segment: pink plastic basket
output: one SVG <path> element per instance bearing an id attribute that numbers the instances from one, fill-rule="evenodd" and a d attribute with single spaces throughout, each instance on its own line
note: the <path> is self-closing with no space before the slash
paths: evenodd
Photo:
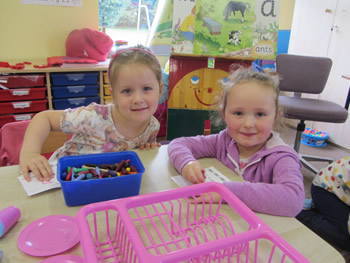
<path id="1" fill-rule="evenodd" d="M 143 262 L 147 263 L 166 262 L 310 262 L 270 228 L 222 184 L 214 183 L 205 183 L 162 192 L 91 204 L 81 208 L 77 215 L 77 220 L 80 233 L 80 239 L 86 263 L 99 262 Z M 211 199 L 214 193 L 219 194 L 221 198 L 219 204 L 212 204 Z M 208 203 L 197 201 L 196 196 L 206 196 Z"/>

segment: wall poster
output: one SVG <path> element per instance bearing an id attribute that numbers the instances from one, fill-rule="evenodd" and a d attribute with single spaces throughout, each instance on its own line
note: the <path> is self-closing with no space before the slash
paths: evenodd
<path id="1" fill-rule="evenodd" d="M 173 19 L 172 46 L 171 53 L 195 54 L 211 56 L 226 56 L 238 58 L 271 59 L 275 59 L 277 52 L 277 44 L 279 13 L 279 0 L 239 0 L 235 1 L 221 0 L 211 1 L 213 0 L 174 0 Z"/>

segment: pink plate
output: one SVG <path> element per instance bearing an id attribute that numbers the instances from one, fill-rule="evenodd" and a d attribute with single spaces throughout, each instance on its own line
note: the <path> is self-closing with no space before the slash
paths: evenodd
<path id="1" fill-rule="evenodd" d="M 49 256 L 57 254 L 67 250 L 71 248 L 79 242 L 79 234 L 75 218 L 70 216 L 62 215 L 54 215 L 50 216 L 44 217 L 33 222 L 23 229 L 18 238 L 18 246 L 20 250 L 29 255 L 34 256 Z"/>
<path id="2" fill-rule="evenodd" d="M 82 257 L 75 255 L 65 254 L 67 255 L 59 255 L 48 258 L 40 262 L 41 263 L 84 263 L 84 261 Z"/>

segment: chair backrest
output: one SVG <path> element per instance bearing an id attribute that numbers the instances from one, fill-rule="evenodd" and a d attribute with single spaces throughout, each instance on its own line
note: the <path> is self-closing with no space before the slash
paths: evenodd
<path id="1" fill-rule="evenodd" d="M 279 87 L 281 91 L 286 91 L 300 93 L 320 94 L 324 89 L 326 85 L 330 72 L 332 65 L 332 59 L 325 57 L 320 57 L 306 56 L 287 54 L 279 54 L 276 58 L 276 72 L 281 76 L 280 85 Z"/>
<path id="2" fill-rule="evenodd" d="M 0 166 L 14 165 L 19 163 L 19 158 L 20 150 L 22 146 L 24 135 L 29 124 L 31 120 L 22 121 L 7 123 L 1 127 L 0 134 Z"/>
<path id="3" fill-rule="evenodd" d="M 25 133 L 30 122 L 30 120 L 21 121 L 8 123 L 1 127 L 0 132 L 0 166 L 15 165 L 19 164 L 19 156 L 23 141 Z M 54 151 L 63 145 L 65 141 L 69 140 L 69 135 L 65 134 L 62 132 L 53 132 L 53 131 L 49 133 L 48 137 L 43 144 L 41 154 L 48 158 L 49 158 Z"/>

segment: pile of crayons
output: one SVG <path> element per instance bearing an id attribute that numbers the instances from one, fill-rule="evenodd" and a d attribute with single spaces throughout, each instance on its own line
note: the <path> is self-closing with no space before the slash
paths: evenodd
<path id="1" fill-rule="evenodd" d="M 87 180 L 92 179 L 98 179 L 114 177 L 132 174 L 137 174 L 138 172 L 137 168 L 134 165 L 130 164 L 130 160 L 123 160 L 119 163 L 113 164 L 103 164 L 99 165 L 90 163 L 85 164 L 80 167 L 67 167 L 67 170 L 62 173 L 61 179 L 65 181 Z"/>

